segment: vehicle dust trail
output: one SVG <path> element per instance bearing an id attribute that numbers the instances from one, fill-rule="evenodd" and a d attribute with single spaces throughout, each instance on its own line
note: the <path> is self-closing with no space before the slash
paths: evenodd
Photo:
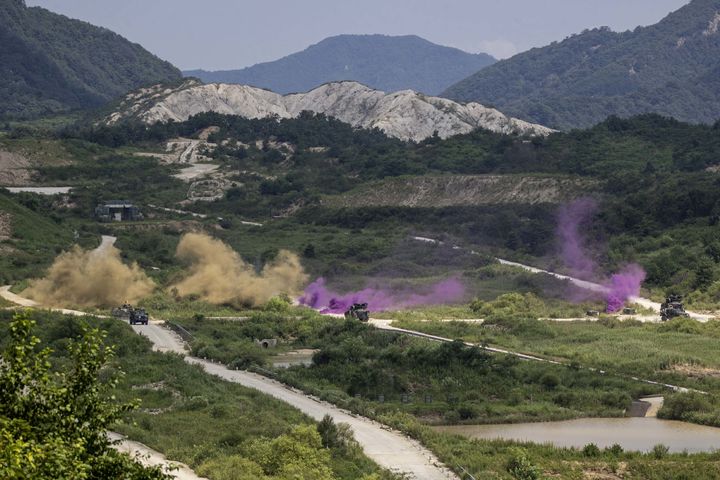
<path id="1" fill-rule="evenodd" d="M 119 250 L 113 246 L 114 237 L 104 236 L 99 247 L 88 252 L 76 245 L 70 250 L 62 253 L 57 257 L 45 276 L 40 279 L 32 280 L 24 294 L 43 305 L 54 306 L 109 307 L 127 302 L 135 302 L 150 294 L 155 289 L 155 284 L 135 262 L 129 265 L 122 262 Z"/>
<path id="2" fill-rule="evenodd" d="M 135 458 L 142 464 L 146 466 L 161 466 L 163 470 L 177 480 L 209 480 L 205 477 L 200 477 L 189 467 L 182 463 L 168 460 L 162 453 L 158 452 L 143 444 L 129 439 L 115 432 L 108 432 L 108 438 L 112 441 L 120 441 L 112 447 L 122 453 L 126 453 Z"/>
<path id="3" fill-rule="evenodd" d="M 304 271 L 298 256 L 286 250 L 281 250 L 273 261 L 267 263 L 258 274 L 254 267 L 243 260 L 238 253 L 221 241 L 205 234 L 189 233 L 182 237 L 177 247 L 176 257 L 188 264 L 188 275 L 172 286 L 183 297 L 194 293 L 204 300 L 214 304 L 228 304 L 237 307 L 262 305 L 275 296 L 283 294 L 294 296 L 298 294 L 308 279 Z"/>

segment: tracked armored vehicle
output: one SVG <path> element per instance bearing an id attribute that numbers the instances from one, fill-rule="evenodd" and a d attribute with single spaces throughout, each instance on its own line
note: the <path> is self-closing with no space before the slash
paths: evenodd
<path id="1" fill-rule="evenodd" d="M 147 325 L 149 322 L 149 317 L 145 309 L 141 308 L 135 308 L 131 305 L 126 303 L 120 307 L 112 309 L 112 315 L 117 318 L 129 321 L 130 325 L 140 324 Z"/>
<path id="2" fill-rule="evenodd" d="M 359 320 L 363 322 L 368 322 L 369 318 L 368 303 L 354 303 L 345 313 L 344 315 L 346 319 L 355 319 Z"/>
<path id="3" fill-rule="evenodd" d="M 132 312 L 135 309 L 131 305 L 126 303 L 121 306 L 122 307 L 113 308 L 111 313 L 114 317 L 125 320 L 129 320 Z"/>
<path id="4" fill-rule="evenodd" d="M 673 294 L 667 297 L 664 303 L 662 303 L 660 311 L 661 315 L 661 320 L 666 321 L 673 318 L 680 317 L 689 317 L 689 315 L 684 309 L 682 301 L 682 296 Z"/>

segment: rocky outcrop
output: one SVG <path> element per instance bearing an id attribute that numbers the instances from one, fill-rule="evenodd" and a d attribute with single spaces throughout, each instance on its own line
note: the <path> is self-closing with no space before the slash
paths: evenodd
<path id="1" fill-rule="evenodd" d="M 335 82 L 322 85 L 308 92 L 283 96 L 270 91 L 244 85 L 228 84 L 203 84 L 190 79 L 177 88 L 169 89 L 159 85 L 127 95 L 116 112 L 105 119 L 110 125 L 127 118 L 136 118 L 148 123 L 185 120 L 195 114 L 211 111 L 221 113 L 238 115 L 248 118 L 262 118 L 275 115 L 281 118 L 294 118 L 304 111 L 326 114 L 357 127 L 381 129 L 387 135 L 405 140 L 420 141 L 432 136 L 436 132 L 442 139 L 482 128 L 500 133 L 536 136 L 549 134 L 553 131 L 543 126 L 508 117 L 497 110 L 476 103 L 462 104 L 446 99 L 427 96 L 408 90 L 387 94 L 355 82 Z"/>

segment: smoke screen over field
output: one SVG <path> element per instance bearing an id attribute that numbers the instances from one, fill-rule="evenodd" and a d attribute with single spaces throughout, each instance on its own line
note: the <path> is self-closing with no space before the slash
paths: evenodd
<path id="1" fill-rule="evenodd" d="M 120 305 L 125 302 L 133 303 L 150 294 L 155 289 L 155 283 L 134 263 L 128 266 L 122 262 L 119 250 L 112 246 L 97 250 L 86 251 L 76 245 L 72 250 L 62 253 L 57 257 L 44 278 L 32 281 L 28 289 L 22 293 L 43 305 L 50 306 L 105 307 Z"/>
<path id="2" fill-rule="evenodd" d="M 299 303 L 313 308 L 320 309 L 322 313 L 343 313 L 354 303 L 367 303 L 370 310 L 379 311 L 385 311 L 418 306 L 456 303 L 462 300 L 465 294 L 465 289 L 462 283 L 456 278 L 451 278 L 434 284 L 424 289 L 423 293 L 369 287 L 359 291 L 342 294 L 330 290 L 326 287 L 324 278 L 319 278 L 307 287 L 303 296 L 299 299 Z"/>
<path id="3" fill-rule="evenodd" d="M 262 305 L 274 296 L 281 294 L 297 295 L 307 281 L 307 277 L 296 254 L 282 249 L 273 261 L 265 265 L 259 273 L 241 258 L 239 254 L 221 241 L 204 234 L 190 233 L 183 236 L 178 245 L 175 256 L 180 260 L 187 263 L 189 272 L 185 278 L 173 286 L 180 296 L 197 295 L 203 300 L 216 304 L 225 304 L 240 307 Z"/>
<path id="4" fill-rule="evenodd" d="M 641 286 L 647 273 L 637 264 L 626 264 L 619 272 L 612 274 L 609 278 L 598 273 L 597 262 L 590 256 L 586 237 L 581 234 L 581 230 L 586 228 L 598 208 L 597 202 L 590 198 L 581 198 L 561 208 L 559 212 L 557 232 L 562 258 L 567 268 L 571 271 L 573 276 L 586 280 L 597 282 L 604 287 L 608 312 L 616 312 L 623 308 L 626 301 L 632 297 L 639 295 Z M 588 293 L 586 298 L 598 292 Z"/>

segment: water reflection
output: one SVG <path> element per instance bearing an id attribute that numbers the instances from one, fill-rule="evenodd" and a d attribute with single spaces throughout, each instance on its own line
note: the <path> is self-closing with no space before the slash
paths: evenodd
<path id="1" fill-rule="evenodd" d="M 437 430 L 462 435 L 470 438 L 493 439 L 502 439 L 540 443 L 551 443 L 559 447 L 572 447 L 581 448 L 591 442 L 602 448 L 608 447 L 616 443 L 622 446 L 625 450 L 648 451 L 655 445 L 661 443 L 669 447 L 671 452 L 699 452 L 720 449 L 720 428 L 703 426 L 676 421 L 661 420 L 654 418 L 591 418 L 557 422 L 491 425 L 466 425 L 433 427 Z"/>

